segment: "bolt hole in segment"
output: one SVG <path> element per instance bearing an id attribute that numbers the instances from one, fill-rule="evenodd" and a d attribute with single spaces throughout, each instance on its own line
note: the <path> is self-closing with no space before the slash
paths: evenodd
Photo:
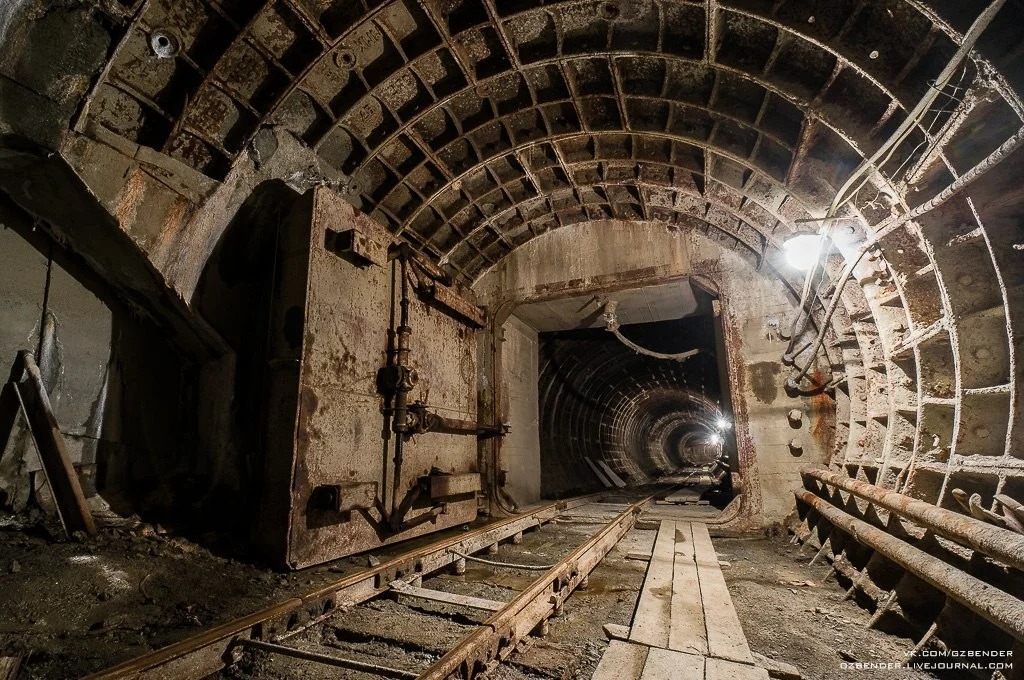
<path id="1" fill-rule="evenodd" d="M 151 36 L 150 43 L 152 50 L 157 57 L 163 59 L 173 58 L 179 53 L 179 44 L 177 39 L 173 34 L 163 31 L 154 31 Z"/>

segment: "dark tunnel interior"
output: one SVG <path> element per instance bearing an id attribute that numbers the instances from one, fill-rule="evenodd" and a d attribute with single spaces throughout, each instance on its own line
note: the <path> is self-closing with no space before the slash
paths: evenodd
<path id="1" fill-rule="evenodd" d="M 557 497 L 600 488 L 609 475 L 606 466 L 621 472 L 613 474 L 633 487 L 710 464 L 723 453 L 725 416 L 722 408 L 712 317 L 706 313 L 684 318 L 628 325 L 620 330 L 629 340 L 650 351 L 669 354 L 698 349 L 699 353 L 682 361 L 668 361 L 637 353 L 605 329 L 586 329 L 550 332 L 540 334 L 540 414 L 541 486 L 543 497 Z"/>

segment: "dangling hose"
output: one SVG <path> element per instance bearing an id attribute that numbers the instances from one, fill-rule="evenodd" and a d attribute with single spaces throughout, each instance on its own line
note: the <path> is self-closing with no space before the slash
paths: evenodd
<path id="1" fill-rule="evenodd" d="M 700 353 L 700 349 L 694 349 L 679 353 L 666 354 L 643 348 L 625 337 L 619 330 L 620 325 L 617 319 L 615 311 L 617 306 L 617 301 L 611 300 L 605 303 L 603 316 L 606 324 L 606 329 L 614 334 L 618 340 L 635 352 L 658 359 L 670 360 L 682 362 Z"/>

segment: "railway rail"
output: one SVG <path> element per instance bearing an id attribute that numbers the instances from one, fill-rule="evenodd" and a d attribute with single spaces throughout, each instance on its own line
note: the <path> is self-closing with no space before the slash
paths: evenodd
<path id="1" fill-rule="evenodd" d="M 472 678 L 509 655 L 529 633 L 545 631 L 549 617 L 558 615 L 574 589 L 586 586 L 589 574 L 634 525 L 641 511 L 668 488 L 639 493 L 632 497 L 604 492 L 551 503 L 406 552 L 323 586 L 92 675 L 88 680 L 108 680 L 134 678 L 193 679 L 209 677 L 241 661 L 247 653 L 292 658 L 380 677 L 429 679 Z M 336 648 L 320 647 L 310 641 L 324 624 L 341 613 L 348 613 L 390 594 L 401 603 L 416 602 L 470 612 L 487 612 L 487 618 L 461 636 L 461 640 L 426 668 L 408 668 L 336 654 Z M 476 557 L 476 553 L 496 553 L 500 543 L 521 544 L 524 533 L 575 512 L 591 517 L 584 522 L 599 527 L 552 565 L 537 565 Z M 423 580 L 445 573 L 465 574 L 467 562 L 480 561 L 540 575 L 507 601 L 487 599 L 423 586 Z M 601 503 L 612 497 L 626 498 L 618 503 Z"/>

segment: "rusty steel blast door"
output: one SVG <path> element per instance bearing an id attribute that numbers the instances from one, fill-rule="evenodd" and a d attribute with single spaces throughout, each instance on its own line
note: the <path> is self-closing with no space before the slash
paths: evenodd
<path id="1" fill-rule="evenodd" d="M 475 331 L 484 317 L 465 292 L 447 286 L 442 273 L 398 244 L 391 234 L 327 188 L 315 188 L 302 197 L 280 228 L 268 344 L 265 454 L 261 512 L 253 537 L 274 561 L 293 570 L 467 522 L 476 518 L 480 476 L 478 472 L 477 437 L 486 435 L 477 422 Z"/>

